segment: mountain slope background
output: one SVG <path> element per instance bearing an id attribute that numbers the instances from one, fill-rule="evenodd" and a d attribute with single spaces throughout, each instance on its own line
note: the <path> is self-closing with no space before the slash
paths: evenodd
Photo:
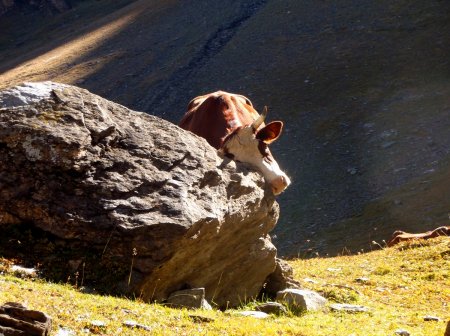
<path id="1" fill-rule="evenodd" d="M 177 1 L 85 0 L 71 2 L 71 9 L 57 14 L 18 5 L 0 17 L 0 89 L 26 81 L 51 80 L 77 85 L 133 109 L 156 115 L 176 123 L 184 113 L 188 102 L 195 96 L 220 89 L 247 95 L 259 110 L 265 105 L 269 106 L 269 120 L 279 119 L 285 121 L 285 131 L 272 150 L 281 167 L 292 177 L 293 183 L 280 198 L 281 216 L 273 238 L 282 256 L 293 256 L 314 253 L 337 254 L 345 247 L 351 251 L 370 249 L 371 241 L 387 240 L 394 230 L 423 231 L 442 225 L 449 225 L 450 199 L 450 3 L 442 0 L 353 1 L 269 0 L 240 1 L 222 0 L 181 2 Z"/>

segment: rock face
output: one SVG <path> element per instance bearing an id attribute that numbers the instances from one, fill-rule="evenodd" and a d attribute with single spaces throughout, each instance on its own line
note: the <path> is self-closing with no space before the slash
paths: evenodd
<path id="1" fill-rule="evenodd" d="M 0 335 L 15 336 L 25 335 L 34 336 L 46 336 L 50 334 L 52 323 L 52 319 L 43 312 L 32 310 L 28 310 L 26 307 L 19 303 L 12 302 L 8 302 L 0 306 Z"/>
<path id="2" fill-rule="evenodd" d="M 268 235 L 278 220 L 279 208 L 260 175 L 232 161 L 221 159 L 205 140 L 151 115 L 135 112 L 76 87 L 48 82 L 26 84 L 0 92 L 0 228 L 16 227 L 25 223 L 40 230 L 46 246 L 37 252 L 41 260 L 54 259 L 59 247 L 65 259 L 57 266 L 82 273 L 87 277 L 96 273 L 119 277 L 114 282 L 121 292 L 133 292 L 148 301 L 154 300 L 163 301 L 173 292 L 182 289 L 204 287 L 207 301 L 222 306 L 235 305 L 259 293 L 267 277 L 274 271 L 276 250 Z M 97 285 L 105 279 L 96 278 Z"/>
<path id="3" fill-rule="evenodd" d="M 14 6 L 15 2 L 14 0 L 1 0 L 0 3 L 0 16 L 8 11 L 10 8 Z"/>
<path id="4" fill-rule="evenodd" d="M 71 7 L 70 1 L 66 0 L 28 0 L 24 1 L 10 0 L 0 0 L 0 16 L 1 16 L 16 7 L 20 9 L 26 6 L 36 10 L 46 10 L 52 12 L 62 13 L 70 9 Z"/>

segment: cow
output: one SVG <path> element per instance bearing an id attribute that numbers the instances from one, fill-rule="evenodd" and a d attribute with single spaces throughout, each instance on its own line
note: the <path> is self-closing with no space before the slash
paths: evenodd
<path id="1" fill-rule="evenodd" d="M 236 161 L 246 163 L 258 170 L 263 176 L 276 196 L 285 190 L 291 182 L 288 176 L 282 171 L 267 146 L 279 138 L 283 128 L 283 121 L 272 121 L 266 125 L 264 121 L 267 114 L 267 107 L 265 107 L 261 115 L 255 110 L 250 100 L 244 96 L 222 91 L 218 91 L 194 98 L 188 105 L 188 110 L 180 121 L 179 126 L 194 133 L 206 139 L 209 144 L 218 150 L 220 154 Z"/>
<path id="2" fill-rule="evenodd" d="M 450 236 L 450 226 L 442 226 L 430 231 L 423 233 L 416 233 L 418 234 L 403 232 L 405 231 L 395 231 L 392 238 L 386 245 L 390 247 L 395 245 L 403 241 L 406 241 L 422 239 L 428 239 L 437 237 L 442 236 Z"/>

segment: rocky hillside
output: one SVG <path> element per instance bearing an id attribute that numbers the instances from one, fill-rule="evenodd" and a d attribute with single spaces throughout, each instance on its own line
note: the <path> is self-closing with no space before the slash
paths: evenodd
<path id="1" fill-rule="evenodd" d="M 448 223 L 450 208 L 450 43 L 450 3 L 438 0 L 355 1 L 349 0 L 339 2 L 306 0 L 277 2 L 272 0 L 191 2 L 187 5 L 171 1 L 75 1 L 73 8 L 61 14 L 50 16 L 34 13 L 11 13 L 0 18 L 0 88 L 28 80 L 52 80 L 77 85 L 134 109 L 148 112 L 176 122 L 184 112 L 187 102 L 196 95 L 219 89 L 240 93 L 248 96 L 258 108 L 269 105 L 269 118 L 285 120 L 287 128 L 284 135 L 273 147 L 274 155 L 291 176 L 294 184 L 280 198 L 281 214 L 274 240 L 282 254 L 293 255 L 315 252 L 336 254 L 345 246 L 351 250 L 370 249 L 370 241 L 387 239 L 394 229 L 421 231 Z"/>
<path id="2" fill-rule="evenodd" d="M 72 8 L 71 3 L 75 1 L 65 0 L 27 0 L 23 1 L 17 0 L 0 0 L 0 15 L 10 14 L 10 12 L 16 12 L 10 15 L 14 15 L 20 13 L 33 12 L 37 11 L 46 12 L 47 14 L 60 13 L 64 12 Z"/>

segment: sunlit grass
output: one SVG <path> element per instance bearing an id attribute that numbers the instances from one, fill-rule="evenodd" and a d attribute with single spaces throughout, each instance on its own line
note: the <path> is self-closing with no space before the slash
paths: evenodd
<path id="1" fill-rule="evenodd" d="M 369 308 L 369 312 L 356 314 L 329 311 L 305 313 L 300 316 L 273 316 L 264 320 L 236 315 L 239 310 L 221 311 L 195 311 L 172 309 L 159 304 L 148 304 L 138 300 L 81 293 L 71 285 L 50 283 L 35 279 L 21 279 L 4 272 L 0 277 L 0 303 L 11 301 L 23 303 L 31 309 L 41 310 L 53 317 L 54 332 L 62 327 L 72 330 L 78 335 L 89 331 L 94 334 L 115 335 L 307 335 L 394 335 L 397 329 L 406 329 L 413 335 L 443 335 L 446 323 L 450 318 L 450 242 L 448 238 L 439 238 L 417 244 L 404 244 L 396 247 L 359 255 L 330 258 L 299 259 L 288 261 L 294 269 L 295 276 L 305 288 L 316 290 L 328 297 L 330 303 L 336 302 L 363 305 Z M 126 327 L 123 323 L 128 320 L 132 320 L 151 329 L 147 330 Z M 429 314 L 443 319 L 438 322 L 423 320 Z M 189 315 L 197 315 L 210 318 L 210 322 L 202 322 Z M 105 327 L 95 327 L 91 322 L 96 320 L 104 322 Z M 4 259 L 0 270 L 8 268 Z M 250 303 L 244 309 L 251 308 L 254 304 Z"/>

